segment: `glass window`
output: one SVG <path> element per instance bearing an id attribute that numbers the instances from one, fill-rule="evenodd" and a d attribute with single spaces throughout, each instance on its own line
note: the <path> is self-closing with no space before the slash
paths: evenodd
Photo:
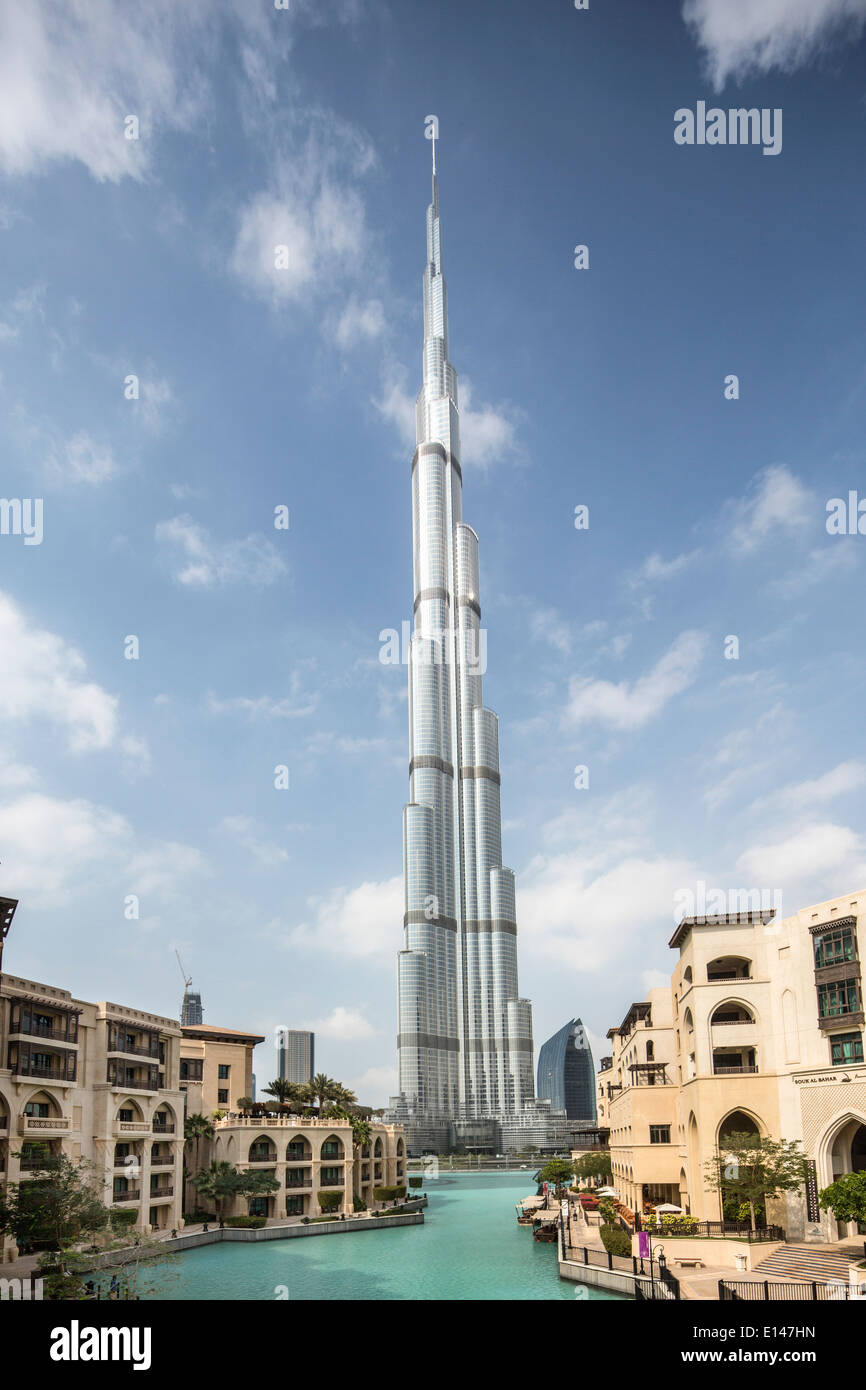
<path id="1" fill-rule="evenodd" d="M 815 941 L 815 962 L 816 968 L 841 963 L 855 959 L 855 951 L 853 930 L 850 926 L 832 930 L 817 937 Z"/>
<path id="2" fill-rule="evenodd" d="M 850 1033 L 848 1034 L 841 1034 L 831 1038 L 831 1056 L 833 1065 L 850 1065 L 863 1062 L 864 1058 L 863 1041 L 862 1035 L 858 1033 Z"/>
<path id="3" fill-rule="evenodd" d="M 670 1137 L 671 1129 L 671 1125 L 650 1125 L 650 1144 L 669 1144 L 671 1141 Z"/>
<path id="4" fill-rule="evenodd" d="M 819 1013 L 822 1018 L 858 1012 L 860 1007 L 859 989 L 857 978 L 838 981 L 818 985 Z"/>

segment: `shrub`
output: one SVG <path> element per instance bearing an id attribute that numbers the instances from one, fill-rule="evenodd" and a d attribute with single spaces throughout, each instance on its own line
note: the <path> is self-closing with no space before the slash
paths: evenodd
<path id="1" fill-rule="evenodd" d="M 367 1211 L 367 1205 L 364 1199 L 356 1194 L 353 1197 L 353 1210 L 357 1212 Z"/>
<path id="2" fill-rule="evenodd" d="M 407 1193 L 407 1189 L 405 1185 L 398 1185 L 391 1190 L 398 1199 L 405 1199 Z"/>
<path id="3" fill-rule="evenodd" d="M 627 1232 L 618 1227 L 607 1225 L 602 1225 L 599 1232 L 603 1245 L 609 1253 L 622 1256 L 631 1256 L 632 1252 L 631 1239 Z"/>
<path id="4" fill-rule="evenodd" d="M 215 1222 L 217 1219 L 216 1214 L 197 1208 L 194 1211 L 185 1213 L 185 1220 L 189 1223 L 197 1224 L 198 1223 L 206 1223 Z"/>
<path id="5" fill-rule="evenodd" d="M 251 1216 L 237 1216 L 226 1218 L 224 1224 L 228 1227 L 234 1227 L 258 1229 L 265 1226 L 266 1222 L 266 1218 L 262 1216 Z"/>
<path id="6" fill-rule="evenodd" d="M 423 1184 L 423 1176 L 409 1176 L 408 1181 L 408 1186 L 413 1189 L 420 1189 Z"/>
<path id="7" fill-rule="evenodd" d="M 397 1196 L 397 1190 L 395 1187 L 373 1187 L 373 1199 L 377 1202 L 382 1202 L 392 1200 Z"/>
<path id="8" fill-rule="evenodd" d="M 121 1208 L 110 1210 L 110 1221 L 112 1226 L 116 1228 L 127 1226 L 134 1225 L 138 1217 L 138 1209 Z"/>
<path id="9" fill-rule="evenodd" d="M 335 1191 L 320 1190 L 317 1194 L 318 1203 L 322 1212 L 329 1212 L 337 1210 L 342 1205 L 343 1199 L 343 1192 Z"/>

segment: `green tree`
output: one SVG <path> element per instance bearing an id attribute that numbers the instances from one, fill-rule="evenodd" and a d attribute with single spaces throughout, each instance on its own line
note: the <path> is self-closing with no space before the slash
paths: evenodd
<path id="1" fill-rule="evenodd" d="M 861 1225 L 866 1224 L 866 1171 L 846 1173 L 819 1193 L 819 1206 L 824 1210 L 832 1210 L 835 1220 L 845 1222 L 856 1222 Z"/>
<path id="2" fill-rule="evenodd" d="M 222 1220 L 224 1204 L 238 1196 L 247 1197 L 270 1194 L 280 1187 L 276 1180 L 264 1171 L 240 1170 L 226 1161 L 213 1161 L 208 1168 L 200 1171 L 192 1180 L 198 1192 L 214 1202 L 218 1218 Z"/>
<path id="3" fill-rule="evenodd" d="M 751 1230 L 757 1229 L 756 1208 L 769 1199 L 779 1197 L 783 1192 L 796 1190 L 805 1182 L 809 1169 L 808 1161 L 802 1151 L 799 1141 L 776 1140 L 766 1136 L 746 1132 L 729 1134 L 724 1140 L 724 1151 L 705 1163 L 708 1184 L 722 1195 L 723 1199 L 733 1198 L 749 1205 Z"/>
<path id="4" fill-rule="evenodd" d="M 222 1218 L 223 1204 L 234 1197 L 237 1191 L 236 1181 L 237 1169 L 231 1164 L 225 1161 L 212 1161 L 208 1167 L 199 1171 L 192 1179 L 193 1185 L 201 1196 L 214 1202 L 217 1216 Z"/>
<path id="5" fill-rule="evenodd" d="M 282 1104 L 289 1104 L 294 1101 L 298 1088 L 295 1084 L 284 1078 L 275 1078 L 269 1085 L 264 1088 L 264 1094 L 271 1096 Z"/>
<path id="6" fill-rule="evenodd" d="M 557 1196 L 561 1195 L 562 1189 L 567 1186 L 571 1186 L 574 1175 L 572 1162 L 561 1158 L 551 1158 L 542 1168 L 539 1174 L 539 1182 L 545 1182 L 554 1186 Z"/>
<path id="7" fill-rule="evenodd" d="M 212 1120 L 203 1114 L 193 1113 L 184 1117 L 184 1134 L 185 1146 L 192 1144 L 193 1150 L 194 1165 L 197 1171 L 200 1166 L 199 1160 L 201 1140 L 205 1138 L 209 1140 L 213 1139 L 215 1132 Z"/>
<path id="8" fill-rule="evenodd" d="M 108 1210 L 104 1201 L 106 1181 L 98 1176 L 95 1164 L 88 1160 L 72 1161 L 67 1155 L 45 1153 L 31 1170 L 33 1177 L 28 1181 L 8 1185 L 0 1215 L 6 1230 L 12 1233 L 18 1245 L 29 1247 L 38 1242 L 60 1252 L 69 1248 L 74 1242 L 105 1228 L 108 1223 Z"/>
<path id="9" fill-rule="evenodd" d="M 335 1097 L 338 1085 L 332 1078 L 323 1073 L 319 1073 L 314 1076 L 309 1084 L 309 1093 L 311 1101 L 317 1108 L 320 1115 L 328 1102 Z"/>
<path id="10" fill-rule="evenodd" d="M 578 1158 L 574 1164 L 575 1175 L 580 1179 L 588 1181 L 598 1178 L 609 1178 L 612 1174 L 611 1158 L 608 1152 L 600 1151 L 596 1153 L 587 1153 Z"/>

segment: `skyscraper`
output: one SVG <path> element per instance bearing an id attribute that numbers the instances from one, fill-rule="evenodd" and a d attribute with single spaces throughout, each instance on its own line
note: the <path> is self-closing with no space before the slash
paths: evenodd
<path id="1" fill-rule="evenodd" d="M 281 1028 L 278 1037 L 278 1078 L 297 1084 L 304 1084 L 312 1080 L 314 1073 L 314 1033 Z"/>
<path id="2" fill-rule="evenodd" d="M 556 1110 L 564 1110 L 568 1119 L 594 1127 L 596 1123 L 595 1080 L 593 1060 L 589 1042 L 580 1019 L 572 1019 L 543 1045 L 539 1054 L 537 1078 L 538 1097 L 549 1099 Z"/>
<path id="3" fill-rule="evenodd" d="M 423 382 L 416 404 L 416 447 L 411 466 L 414 575 L 414 628 L 409 650 L 410 793 L 403 817 L 404 871 L 404 946 L 398 957 L 398 1063 L 400 1096 L 393 1099 L 408 1126 L 423 1135 L 423 1143 L 447 1145 L 455 1124 L 515 1114 L 534 1093 L 531 1004 L 518 996 L 514 875 L 501 861 L 500 783 L 497 716 L 481 702 L 487 638 L 481 627 L 478 536 L 462 519 L 462 480 L 457 375 L 450 361 L 446 287 L 442 269 L 440 222 L 434 145 L 432 201 L 427 212 L 427 261 L 423 278 L 424 331 Z"/>
<path id="4" fill-rule="evenodd" d="M 203 1009 L 200 993 L 191 991 L 187 986 L 184 992 L 180 1014 L 180 1022 L 182 1026 L 196 1026 L 203 1023 Z"/>

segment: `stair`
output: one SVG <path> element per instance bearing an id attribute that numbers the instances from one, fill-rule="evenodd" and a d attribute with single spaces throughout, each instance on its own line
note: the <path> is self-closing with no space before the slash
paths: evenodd
<path id="1" fill-rule="evenodd" d="M 782 1246 L 769 1256 L 754 1266 L 753 1273 L 767 1280 L 791 1280 L 804 1282 L 838 1280 L 848 1281 L 850 1267 L 863 1256 L 862 1246 L 858 1247 L 838 1245 L 824 1245 L 801 1243 L 792 1243 Z"/>

